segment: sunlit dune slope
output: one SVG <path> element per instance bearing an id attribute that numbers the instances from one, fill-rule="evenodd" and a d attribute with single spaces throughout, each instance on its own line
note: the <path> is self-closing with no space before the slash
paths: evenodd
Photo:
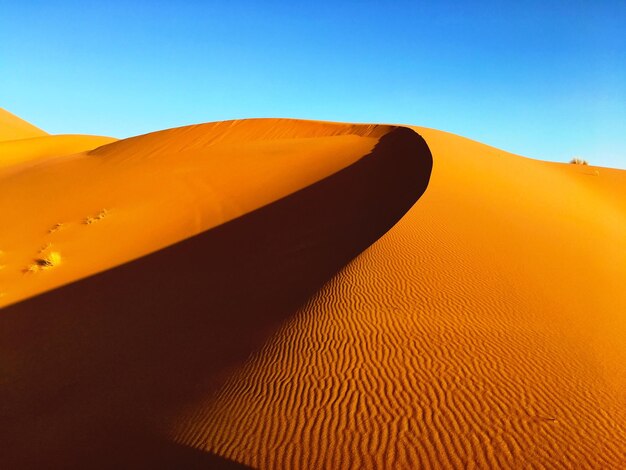
<path id="1" fill-rule="evenodd" d="M 0 179 L 8 173 L 17 172 L 40 161 L 56 157 L 60 157 L 93 149 L 117 140 L 110 137 L 83 135 L 50 135 L 44 136 L 20 139 L 16 140 L 0 141 Z"/>
<path id="2" fill-rule="evenodd" d="M 10 222 L 0 234 L 3 268 L 0 272 L 0 305 L 10 303 L 136 258 L 225 222 L 289 194 L 349 165 L 368 153 L 382 135 L 392 130 L 390 126 L 354 125 L 284 120 L 259 119 L 206 124 L 167 130 L 119 141 L 80 153 L 69 151 L 74 146 L 92 147 L 107 142 L 105 137 L 59 136 L 31 139 L 0 144 L 0 151 L 7 151 L 7 160 L 16 162 L 0 168 L 0 213 Z M 57 148 L 62 156 L 49 158 Z M 58 270 L 46 264 L 63 264 Z M 40 143 L 40 155 L 33 150 Z"/>
<path id="3" fill-rule="evenodd" d="M 24 230 L 5 239 L 7 258 L 27 255 L 32 244 L 52 243 L 36 256 L 44 261 L 23 273 L 7 263 L 12 290 L 26 296 L 65 280 L 75 281 L 5 307 L 0 313 L 0 455 L 7 468 L 234 468 L 236 461 L 167 440 L 179 411 L 215 392 L 249 356 L 341 268 L 390 229 L 426 190 L 433 160 L 423 138 L 408 128 L 389 126 L 359 126 L 285 120 L 256 120 L 205 125 L 162 132 L 110 144 L 91 152 L 45 162 L 4 179 L 13 198 L 23 197 L 29 212 L 43 203 L 45 210 L 30 212 L 29 225 L 14 211 Z M 102 268 L 120 265 L 84 278 L 95 266 Z M 168 243 L 167 247 L 138 258 L 141 253 Z M 48 227 L 56 219 L 65 225 Z M 2 210 L 14 210 L 8 202 Z"/>
<path id="4" fill-rule="evenodd" d="M 5 110 L 0 107 L 0 142 L 7 140 L 12 140 L 36 137 L 46 136 L 47 133 L 22 119 Z"/>
<path id="5" fill-rule="evenodd" d="M 58 152 L 49 146 L 37 156 L 33 142 L 53 142 L 46 137 L 13 137 L 0 145 L 24 145 L 0 171 L 0 214 L 11 222 L 0 231 L 0 393 L 0 456 L 9 468 L 207 468 L 243 464 L 263 469 L 360 468 L 626 468 L 626 227 L 626 171 L 530 160 L 454 135 L 426 128 L 263 119 L 212 123 L 157 132 L 106 144 L 89 137 L 71 152 L 60 135 Z"/>
<path id="6" fill-rule="evenodd" d="M 626 468 L 626 451 L 626 171 L 542 162 L 519 157 L 445 132 L 416 127 L 429 144 L 435 163 L 427 192 L 392 230 L 347 266 L 273 336 L 219 389 L 180 413 L 172 436 L 180 443 L 213 452 L 240 462 L 264 469 L 315 468 Z"/>

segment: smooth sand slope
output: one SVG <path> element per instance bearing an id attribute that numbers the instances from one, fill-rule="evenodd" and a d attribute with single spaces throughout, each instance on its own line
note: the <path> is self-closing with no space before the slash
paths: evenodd
<path id="1" fill-rule="evenodd" d="M 219 390 L 180 415 L 173 437 L 179 442 L 261 468 L 626 468 L 626 172 L 622 171 L 528 160 L 438 130 L 415 128 L 427 140 L 435 162 L 428 191 L 390 232 L 352 262 L 290 320 Z"/>
<path id="2" fill-rule="evenodd" d="M 83 135 L 52 135 L 46 136 L 12 140 L 0 141 L 0 179 L 11 173 L 15 173 L 29 168 L 38 162 L 48 159 L 65 156 L 89 150 L 116 140 L 110 137 Z"/>
<path id="3" fill-rule="evenodd" d="M 10 173 L 3 181 L 3 211 L 18 219 L 20 227 L 2 233 L 7 263 L 3 279 L 10 303 L 0 314 L 0 355 L 3 359 L 3 380 L 0 384 L 0 438 L 4 459 L 17 468 L 53 468 L 142 465 L 182 468 L 197 464 L 204 468 L 229 463 L 218 456 L 166 441 L 181 410 L 219 389 L 226 379 L 338 270 L 387 231 L 409 209 L 425 190 L 432 166 L 430 151 L 420 136 L 409 129 L 390 126 L 366 126 L 283 120 L 251 120 L 202 125 L 165 131 L 113 143 L 85 153 L 47 160 L 25 170 Z M 14 209 L 10 201 L 21 198 L 23 212 Z M 73 281 L 69 285 L 32 297 L 40 292 Z"/>

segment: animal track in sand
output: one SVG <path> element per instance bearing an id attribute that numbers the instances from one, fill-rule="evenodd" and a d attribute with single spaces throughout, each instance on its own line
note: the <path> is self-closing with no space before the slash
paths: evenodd
<path id="1" fill-rule="evenodd" d="M 52 250 L 52 243 L 48 242 L 37 251 L 37 255 L 30 264 L 23 269 L 23 273 L 35 273 L 44 270 L 48 270 L 57 266 L 61 263 L 62 258 L 60 252 Z M 88 225 L 98 222 L 108 216 L 109 212 L 106 208 L 102 208 L 96 215 L 86 217 L 82 222 L 83 224 Z M 47 232 L 50 235 L 55 233 L 65 228 L 67 224 L 59 222 L 51 226 Z M 4 253 L 0 250 L 0 259 Z M 6 266 L 0 265 L 0 270 Z"/>
<path id="2" fill-rule="evenodd" d="M 103 219 L 107 216 L 109 212 L 106 208 L 103 208 L 99 213 L 94 216 L 90 216 L 86 217 L 83 221 L 83 224 L 90 225 L 99 221 Z"/>
<path id="3" fill-rule="evenodd" d="M 56 223 L 48 230 L 48 234 L 52 234 L 59 231 L 64 228 L 64 224 L 62 223 Z"/>

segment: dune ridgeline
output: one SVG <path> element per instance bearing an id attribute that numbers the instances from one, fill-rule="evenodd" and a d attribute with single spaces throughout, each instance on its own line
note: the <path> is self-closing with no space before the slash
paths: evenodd
<path id="1" fill-rule="evenodd" d="M 268 469 L 407 468 L 624 468 L 626 459 L 626 171 L 526 159 L 449 133 L 420 127 L 352 124 L 282 119 L 253 119 L 210 123 L 165 130 L 126 139 L 80 135 L 51 135 L 0 109 L 0 454 L 3 468 L 255 468 Z"/>

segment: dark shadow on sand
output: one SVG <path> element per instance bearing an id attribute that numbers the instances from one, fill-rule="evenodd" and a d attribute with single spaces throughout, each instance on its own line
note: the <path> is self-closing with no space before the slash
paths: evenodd
<path id="1" fill-rule="evenodd" d="M 169 419 L 178 408 L 217 389 L 228 374 L 262 344 L 264 340 L 349 261 L 387 232 L 426 191 L 432 167 L 432 156 L 424 140 L 412 130 L 399 127 L 382 137 L 373 151 L 355 163 L 321 181 L 237 219 L 132 262 L 0 310 L 0 467 L 6 468 L 240 468 L 237 463 L 168 442 L 163 437 Z"/>

